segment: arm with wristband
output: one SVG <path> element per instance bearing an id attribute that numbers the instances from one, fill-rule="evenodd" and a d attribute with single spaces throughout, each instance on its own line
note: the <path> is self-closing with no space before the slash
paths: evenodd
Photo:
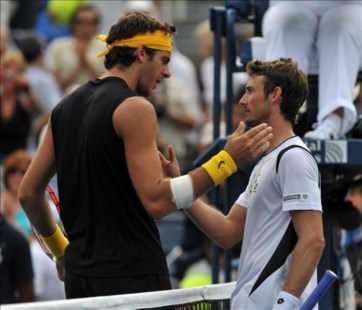
<path id="1" fill-rule="evenodd" d="M 254 127 L 244 134 L 245 125 L 242 121 L 235 132 L 228 137 L 225 147 L 218 154 L 214 156 L 208 161 L 202 165 L 202 167 L 190 172 L 189 174 L 172 178 L 170 182 L 173 203 L 176 205 L 177 209 L 184 209 L 190 206 L 193 201 L 213 187 L 218 185 L 237 171 L 238 166 L 244 165 L 251 161 L 263 153 L 269 146 L 269 141 L 272 136 L 271 132 L 271 128 L 264 124 Z M 204 171 L 201 174 L 198 170 L 200 169 Z"/>
<path id="2" fill-rule="evenodd" d="M 52 215 L 50 213 L 50 208 L 47 199 L 44 197 L 39 199 L 37 206 L 42 206 L 38 212 L 30 212 L 26 208 L 27 215 L 32 224 L 33 228 L 34 235 L 38 240 L 44 251 L 50 258 L 56 262 L 56 265 L 59 279 L 63 282 L 65 277 L 64 260 L 64 254 L 65 250 L 69 243 L 67 238 L 58 224 L 54 222 Z M 33 210 L 32 203 L 28 204 L 23 203 L 23 206 L 28 207 Z M 41 218 L 45 218 L 48 220 L 41 220 Z"/>
<path id="3" fill-rule="evenodd" d="M 40 236 L 55 258 L 58 271 L 58 275 L 61 280 L 64 280 L 64 251 L 69 242 L 62 232 L 59 226 L 55 223 L 48 200 L 45 194 L 47 186 L 55 171 L 55 159 L 53 145 L 53 138 L 51 130 L 51 126 L 49 121 L 46 132 L 36 154 L 22 180 L 19 191 L 18 198 L 30 222 Z"/>
<path id="4" fill-rule="evenodd" d="M 58 224 L 55 224 L 56 227 L 54 233 L 49 236 L 45 237 L 46 236 L 42 236 L 42 238 L 44 242 L 47 246 L 54 257 L 57 259 L 65 255 L 64 254 L 65 249 L 69 243 L 68 239 L 65 236 L 61 230 Z"/>

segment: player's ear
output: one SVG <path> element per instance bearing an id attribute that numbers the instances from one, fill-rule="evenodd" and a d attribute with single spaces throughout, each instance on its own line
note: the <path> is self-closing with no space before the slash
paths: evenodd
<path id="1" fill-rule="evenodd" d="M 141 45 L 137 47 L 135 51 L 135 55 L 141 62 L 147 55 L 144 45 Z"/>
<path id="2" fill-rule="evenodd" d="M 272 101 L 275 102 L 279 102 L 281 100 L 282 96 L 282 91 L 281 87 L 277 86 L 278 87 L 275 87 L 273 91 L 270 93 Z"/>
<path id="3" fill-rule="evenodd" d="M 277 88 L 276 86 L 273 92 L 273 96 L 276 98 L 278 98 L 282 96 L 282 91 L 281 87 L 277 86 Z"/>

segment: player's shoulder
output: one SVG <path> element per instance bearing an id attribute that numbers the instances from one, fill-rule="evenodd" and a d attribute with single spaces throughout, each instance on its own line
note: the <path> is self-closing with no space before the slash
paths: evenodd
<path id="1" fill-rule="evenodd" d="M 300 145 L 290 145 L 290 146 L 280 151 L 278 155 L 278 159 L 281 160 L 283 157 L 284 161 L 290 161 L 294 164 L 296 165 L 301 164 L 301 161 L 306 160 L 313 160 L 314 158 L 312 154 L 308 148 L 304 146 Z"/>
<path id="2" fill-rule="evenodd" d="M 276 156 L 276 171 L 278 171 L 278 166 L 279 168 L 281 161 L 283 166 L 291 167 L 300 168 L 304 167 L 306 163 L 316 163 L 314 157 L 309 149 L 300 138 L 296 138 L 284 147 L 280 149 Z"/>
<path id="3" fill-rule="evenodd" d="M 124 121 L 132 120 L 132 122 L 141 122 L 150 121 L 157 118 L 156 113 L 154 107 L 151 102 L 144 97 L 140 96 L 131 96 L 126 99 L 116 108 L 114 116 L 117 119 Z"/>
<path id="4" fill-rule="evenodd" d="M 131 96 L 127 98 L 126 98 L 122 104 L 125 108 L 133 110 L 146 110 L 150 109 L 154 110 L 154 108 L 152 104 L 149 100 L 142 96 Z"/>

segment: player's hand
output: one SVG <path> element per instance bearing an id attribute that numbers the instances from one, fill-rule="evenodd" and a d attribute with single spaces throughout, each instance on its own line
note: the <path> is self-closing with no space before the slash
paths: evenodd
<path id="1" fill-rule="evenodd" d="M 241 121 L 238 127 L 228 138 L 224 150 L 228 152 L 235 162 L 238 167 L 242 166 L 254 160 L 261 155 L 268 149 L 270 145 L 270 141 L 273 136 L 271 127 L 264 123 L 256 126 L 245 133 L 245 123 Z"/>
<path id="2" fill-rule="evenodd" d="M 175 151 L 172 145 L 170 145 L 168 149 L 168 153 L 169 159 L 168 159 L 160 152 L 159 154 L 163 171 L 164 178 L 165 177 L 170 177 L 172 178 L 177 177 L 181 175 L 180 170 Z"/>
<path id="3" fill-rule="evenodd" d="M 65 276 L 65 269 L 64 264 L 65 266 L 65 261 L 64 256 L 61 257 L 56 259 L 56 266 L 58 274 L 58 278 L 62 281 L 64 282 Z"/>

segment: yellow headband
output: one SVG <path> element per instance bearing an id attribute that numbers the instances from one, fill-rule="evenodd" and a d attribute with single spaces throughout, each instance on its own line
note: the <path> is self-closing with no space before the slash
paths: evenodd
<path id="1" fill-rule="evenodd" d="M 120 47 L 124 46 L 133 47 L 135 48 L 141 45 L 144 45 L 150 48 L 171 52 L 172 52 L 172 44 L 171 35 L 162 30 L 158 30 L 152 33 L 150 32 L 143 34 L 136 35 L 133 37 L 127 39 L 123 39 L 115 41 L 110 44 L 107 44 L 107 49 L 98 54 L 98 57 L 102 57 L 108 54 L 111 49 L 116 46 Z M 100 40 L 106 42 L 107 36 L 103 34 L 101 34 L 96 37 Z"/>

